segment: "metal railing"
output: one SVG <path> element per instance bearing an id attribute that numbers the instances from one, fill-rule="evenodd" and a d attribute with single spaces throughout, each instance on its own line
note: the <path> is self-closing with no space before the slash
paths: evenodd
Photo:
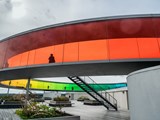
<path id="1" fill-rule="evenodd" d="M 85 78 L 84 79 L 86 83 L 87 81 L 90 82 L 91 85 L 90 86 L 94 89 L 95 87 L 98 87 L 99 89 L 97 89 L 97 92 L 99 92 L 106 99 L 111 103 L 117 108 L 117 100 L 114 98 L 115 97 L 108 93 L 108 92 L 106 92 L 105 89 L 95 82 L 91 77 L 88 76 L 85 76 Z M 89 78 L 89 80 L 86 80 L 86 77 Z M 94 85 L 92 85 L 93 83 Z M 99 91 L 99 90 L 101 90 Z M 92 83 L 91 82 L 92 82 Z M 95 89 L 96 90 L 96 89 Z M 105 91 L 105 92 L 104 91 Z"/>

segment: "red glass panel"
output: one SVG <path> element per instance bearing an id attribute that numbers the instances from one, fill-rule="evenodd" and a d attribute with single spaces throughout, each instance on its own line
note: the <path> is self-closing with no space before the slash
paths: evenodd
<path id="1" fill-rule="evenodd" d="M 3 41 L 5 42 L 0 42 L 0 69 L 2 69 L 4 67 L 8 67 L 8 63 L 7 62 L 3 62 L 5 61 L 5 57 L 8 43 L 8 41 Z"/>
<path id="2" fill-rule="evenodd" d="M 106 39 L 106 22 L 102 21 L 101 22 L 97 22 L 83 23 L 79 24 L 69 25 L 66 27 L 66 38 L 65 42 L 73 42 L 84 41 L 91 40 Z"/>
<path id="3" fill-rule="evenodd" d="M 160 18 L 152 18 L 154 28 L 156 36 L 156 37 L 160 37 Z"/>
<path id="4" fill-rule="evenodd" d="M 142 19 L 136 18 L 132 18 L 130 19 L 125 19 L 111 20 L 107 22 L 107 36 L 109 39 L 118 38 L 131 38 L 148 37 L 154 37 L 155 35 L 154 27 L 153 25 L 152 18 L 140 18 Z"/>

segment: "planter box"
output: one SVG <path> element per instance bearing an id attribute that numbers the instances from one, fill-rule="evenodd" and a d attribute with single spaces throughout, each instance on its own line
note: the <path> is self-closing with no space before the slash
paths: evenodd
<path id="1" fill-rule="evenodd" d="M 24 106 L 24 102 L 20 101 L 5 101 L 4 103 L 2 102 L 1 101 L 0 108 L 6 108 L 4 109 L 11 108 L 22 108 Z"/>
<path id="2" fill-rule="evenodd" d="M 73 106 L 72 105 L 71 101 L 51 101 L 49 104 L 49 106 L 54 106 L 52 107 L 58 106 L 69 107 Z"/>
<path id="3" fill-rule="evenodd" d="M 83 102 L 85 100 L 78 99 L 77 101 Z"/>
<path id="4" fill-rule="evenodd" d="M 84 105 L 102 105 L 102 104 L 95 100 L 85 100 L 84 103 Z"/>
<path id="5" fill-rule="evenodd" d="M 64 116 L 62 117 L 56 117 L 48 118 L 44 118 L 30 119 L 26 119 L 29 120 L 80 120 L 80 116 Z"/>
<path id="6" fill-rule="evenodd" d="M 47 100 L 52 100 L 52 98 L 50 97 L 45 97 L 42 99 Z"/>
<path id="7" fill-rule="evenodd" d="M 37 99 L 39 98 L 36 98 L 31 101 L 36 102 L 45 102 L 45 100 L 41 98 Z"/>
<path id="8" fill-rule="evenodd" d="M 20 101 L 5 101 L 4 104 L 9 104 L 11 105 L 14 104 L 12 105 L 17 104 L 24 104 L 24 102 Z"/>

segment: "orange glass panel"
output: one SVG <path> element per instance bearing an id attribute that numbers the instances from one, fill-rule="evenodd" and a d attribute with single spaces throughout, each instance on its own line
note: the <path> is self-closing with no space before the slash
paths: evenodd
<path id="1" fill-rule="evenodd" d="M 157 38 L 138 38 L 137 41 L 138 39 L 138 43 L 140 54 L 140 58 L 159 58 L 160 56 L 160 51 L 159 50 Z"/>
<path id="2" fill-rule="evenodd" d="M 79 61 L 88 60 L 103 60 L 108 59 L 107 43 L 105 38 L 104 40 L 87 41 L 85 42 L 79 42 Z"/>
<path id="3" fill-rule="evenodd" d="M 134 58 L 139 58 L 138 47 L 136 39 L 132 38 L 128 39 L 130 38 L 126 39 L 115 39 L 109 40 L 109 45 L 110 59 L 119 59 Z"/>
<path id="4" fill-rule="evenodd" d="M 24 52 L 26 53 L 22 53 L 20 64 L 22 66 L 28 65 L 27 64 L 28 56 L 29 52 Z"/>
<path id="5" fill-rule="evenodd" d="M 29 51 L 28 61 L 28 65 L 30 65 L 34 64 L 35 58 L 35 54 L 36 50 L 31 50 L 33 51 Z"/>
<path id="6" fill-rule="evenodd" d="M 64 62 L 78 61 L 78 43 L 77 42 L 75 43 L 69 43 L 64 45 Z"/>
<path id="7" fill-rule="evenodd" d="M 35 64 L 44 64 L 44 63 L 48 64 L 49 62 L 48 57 L 49 59 L 50 54 L 53 53 L 53 46 L 49 46 L 51 47 L 47 47 L 41 48 L 36 50 L 35 59 Z"/>
<path id="8" fill-rule="evenodd" d="M 8 61 L 8 65 L 9 67 L 13 67 L 20 66 L 20 62 L 22 57 L 22 54 L 18 54 L 20 55 L 17 55 L 13 57 L 11 57 Z"/>
<path id="9" fill-rule="evenodd" d="M 53 52 L 55 59 L 56 62 L 62 62 L 63 56 L 63 46 L 64 48 L 63 43 L 62 45 L 58 45 L 54 46 L 54 51 Z"/>

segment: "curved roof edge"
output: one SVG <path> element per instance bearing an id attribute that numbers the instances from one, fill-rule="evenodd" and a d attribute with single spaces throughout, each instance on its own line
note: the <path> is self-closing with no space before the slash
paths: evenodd
<path id="1" fill-rule="evenodd" d="M 156 17 L 160 17 L 160 14 L 136 14 L 134 15 L 126 15 L 114 16 L 102 17 L 94 18 L 84 19 L 80 20 L 72 21 L 61 23 L 54 24 L 41 27 L 40 27 L 33 29 L 18 33 L 14 35 L 12 35 L 1 40 L 0 41 L 0 42 L 5 41 L 12 38 L 27 34 L 28 33 L 29 33 L 42 30 L 50 28 L 59 27 L 67 25 L 69 25 L 81 23 L 91 22 L 98 21 L 109 20 L 124 19 L 137 18 L 141 18 Z"/>
<path id="2" fill-rule="evenodd" d="M 156 65 L 158 66 L 154 66 L 152 67 L 146 68 L 132 72 L 129 74 L 128 74 L 127 78 L 128 78 L 134 75 L 146 72 L 151 71 L 157 70 L 160 69 L 160 65 Z"/>

